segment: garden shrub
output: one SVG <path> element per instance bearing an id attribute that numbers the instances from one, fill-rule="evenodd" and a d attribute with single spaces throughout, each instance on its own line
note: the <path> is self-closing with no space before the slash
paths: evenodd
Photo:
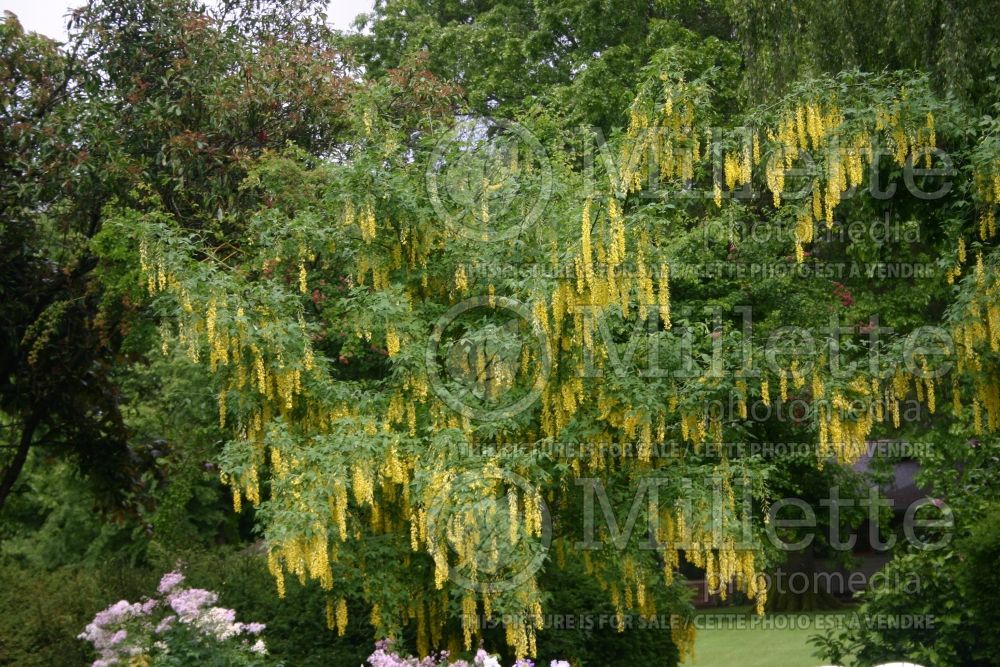
<path id="1" fill-rule="evenodd" d="M 220 604 L 239 610 L 240 614 L 268 624 L 267 643 L 271 656 L 291 667 L 328 667 L 332 665 L 360 665 L 371 652 L 373 630 L 367 622 L 369 610 L 354 600 L 348 600 L 350 622 L 343 638 L 325 625 L 326 595 L 317 587 L 300 585 L 294 578 L 287 579 L 285 599 L 278 598 L 273 577 L 268 573 L 264 556 L 254 549 L 231 551 L 201 551 L 183 555 L 184 568 L 189 584 L 220 592 Z"/>
<path id="2" fill-rule="evenodd" d="M 160 568 L 111 561 L 96 567 L 67 566 L 52 570 L 8 562 L 0 564 L 0 629 L 0 667 L 78 667 L 96 658 L 86 643 L 76 638 L 97 612 L 122 599 L 138 600 L 155 588 Z M 219 592 L 219 605 L 239 609 L 240 616 L 268 624 L 268 650 L 275 661 L 296 667 L 314 667 L 334 665 L 359 665 L 371 653 L 372 629 L 362 620 L 368 616 L 363 608 L 351 603 L 352 622 L 343 638 L 323 625 L 325 601 L 321 590 L 300 586 L 294 579 L 288 582 L 286 599 L 279 599 L 263 558 L 254 552 L 221 548 L 211 551 L 184 553 L 181 558 L 190 585 Z"/>
<path id="3" fill-rule="evenodd" d="M 678 651 L 671 638 L 668 614 L 645 621 L 629 615 L 623 632 L 612 626 L 616 610 L 597 583 L 586 574 L 581 564 L 576 562 L 567 562 L 564 568 L 549 567 L 543 582 L 549 596 L 547 626 L 538 636 L 539 659 L 547 660 L 565 658 L 575 667 L 626 667 L 648 665 L 672 667 L 678 664 Z M 669 588 L 657 594 L 664 597 L 674 596 L 674 604 L 667 604 L 658 598 L 658 609 L 674 609 L 686 603 L 687 593 L 679 588 Z M 554 626 L 559 620 L 563 621 L 563 628 Z M 567 627 L 571 621 L 575 624 L 574 628 Z"/>
<path id="4" fill-rule="evenodd" d="M 367 621 L 369 609 L 357 600 L 349 600 L 350 625 L 342 638 L 324 624 L 324 591 L 288 579 L 285 599 L 279 599 L 262 555 L 252 548 L 222 548 L 161 556 L 164 562 L 135 566 L 113 560 L 94 567 L 65 566 L 53 570 L 6 561 L 0 569 L 0 667 L 76 667 L 94 660 L 95 654 L 77 636 L 99 611 L 122 599 L 138 600 L 155 589 L 160 572 L 182 562 L 188 585 L 219 592 L 219 605 L 238 610 L 240 617 L 265 623 L 269 657 L 290 667 L 328 667 L 332 665 L 361 665 L 371 653 L 374 631 Z M 538 635 L 539 664 L 567 658 L 574 667 L 623 666 L 655 664 L 671 667 L 677 664 L 677 652 L 664 618 L 657 619 L 660 627 L 635 627 L 619 633 L 610 623 L 615 611 L 597 585 L 583 574 L 581 566 L 570 563 L 563 569 L 553 568 L 545 580 L 551 605 L 548 619 L 575 619 L 576 628 L 550 627 Z M 400 637 L 400 649 L 413 650 L 412 637 Z M 593 627 L 581 627 L 581 619 L 593 621 Z"/>
<path id="5" fill-rule="evenodd" d="M 14 667 L 78 667 L 93 658 L 87 645 L 75 638 L 95 613 L 115 600 L 135 596 L 156 580 L 142 570 L 110 564 L 100 568 L 66 567 L 52 571 L 9 563 L 0 567 L 0 655 L 0 665 Z"/>
<path id="6" fill-rule="evenodd" d="M 961 605 L 968 609 L 978 631 L 976 641 L 976 658 L 984 664 L 1000 664 L 1000 568 L 1000 507 L 993 507 L 972 530 L 970 536 L 961 542 L 960 548 L 963 559 L 961 583 L 964 588 Z"/>
<path id="7" fill-rule="evenodd" d="M 869 667 L 887 662 L 903 660 L 936 667 L 973 667 L 984 664 L 975 660 L 972 649 L 982 637 L 977 620 L 964 600 L 964 592 L 960 583 L 961 562 L 956 552 L 949 548 L 938 551 L 912 552 L 895 557 L 883 570 L 882 584 L 869 589 L 861 595 L 862 603 L 853 614 L 848 616 L 846 627 L 813 640 L 820 648 L 821 655 L 829 664 L 852 665 L 856 667 Z M 911 627 L 889 627 L 894 619 L 900 622 L 909 622 Z"/>

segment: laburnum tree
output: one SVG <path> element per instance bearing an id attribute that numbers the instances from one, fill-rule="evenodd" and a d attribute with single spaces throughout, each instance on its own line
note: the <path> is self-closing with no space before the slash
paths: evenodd
<path id="1" fill-rule="evenodd" d="M 254 506 L 280 596 L 289 575 L 329 590 L 328 623 L 343 633 L 349 596 L 364 596 L 377 634 L 399 636 L 412 626 L 419 651 L 442 645 L 471 648 L 485 636 L 481 617 L 502 619 L 504 639 L 516 656 L 535 655 L 544 626 L 547 574 L 572 561 L 600 583 L 618 616 L 675 614 L 671 635 L 683 658 L 694 636 L 676 572 L 683 560 L 703 569 L 713 592 L 741 594 L 763 608 L 762 572 L 775 555 L 760 537 L 770 490 L 765 473 L 783 461 L 724 447 L 790 435 L 812 443 L 817 467 L 855 461 L 872 437 L 934 427 L 961 437 L 992 433 L 1000 420 L 995 357 L 999 336 L 994 252 L 997 175 L 992 126 L 968 125 L 965 107 L 939 94 L 921 74 L 846 72 L 797 82 L 767 106 L 736 105 L 727 84 L 740 78 L 737 46 L 674 27 L 685 39 L 655 52 L 640 73 L 623 131 L 607 144 L 595 172 L 580 170 L 589 149 L 563 116 L 534 108 L 518 118 L 545 160 L 497 146 L 487 119 L 474 120 L 471 141 L 489 155 L 488 168 L 446 176 L 472 150 L 455 138 L 465 119 L 444 112 L 456 92 L 411 61 L 358 91 L 345 111 L 350 139 L 334 161 L 296 146 L 264 155 L 249 170 L 238 191 L 261 205 L 245 217 L 238 243 L 190 227 L 157 197 L 107 208 L 104 232 L 121 250 L 113 256 L 160 321 L 157 345 L 208 367 L 217 379 L 219 421 L 234 434 L 220 456 L 237 511 Z M 620 514 L 633 506 L 646 527 L 627 538 L 600 524 L 589 542 L 586 503 L 600 487 Z M 857 219 L 866 229 L 886 218 L 915 233 L 887 239 L 857 239 L 835 233 Z M 871 271 L 897 265 L 933 267 L 905 281 L 880 280 Z M 790 325 L 812 333 L 814 341 L 781 341 Z M 497 399 L 519 391 L 530 400 L 494 409 Z M 800 406 L 790 423 L 774 418 L 778 406 Z M 655 485 L 659 503 L 632 503 Z M 513 179 L 519 190 L 511 200 L 496 195 Z M 943 327 L 950 344 L 921 328 Z M 632 455 L 615 454 L 620 443 L 634 443 Z M 462 205 L 448 210 L 441 197 L 450 194 Z M 441 346 L 453 351 L 443 363 L 434 355 Z"/>

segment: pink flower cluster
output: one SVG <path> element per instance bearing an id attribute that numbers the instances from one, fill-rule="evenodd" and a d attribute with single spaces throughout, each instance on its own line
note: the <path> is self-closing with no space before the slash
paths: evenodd
<path id="1" fill-rule="evenodd" d="M 447 651 L 421 658 L 411 656 L 403 657 L 392 651 L 392 640 L 383 640 L 376 643 L 375 651 L 368 657 L 368 667 L 501 667 L 499 660 L 495 655 L 490 655 L 484 649 L 479 649 L 471 664 L 465 660 L 449 661 L 449 655 Z M 536 667 L 533 661 L 526 659 L 518 659 L 512 667 Z M 569 662 L 561 660 L 554 660 L 550 662 L 550 667 L 571 667 Z"/>
<path id="2" fill-rule="evenodd" d="M 217 593 L 202 589 L 181 587 L 185 577 L 181 572 L 175 571 L 164 574 L 158 586 L 158 596 L 134 603 L 122 600 L 97 613 L 78 638 L 91 643 L 100 656 L 92 667 L 106 667 L 129 663 L 131 658 L 142 655 L 152 655 L 169 652 L 169 634 L 179 623 L 205 639 L 223 642 L 236 638 L 243 639 L 245 648 L 255 654 L 266 655 L 266 645 L 258 636 L 266 627 L 262 623 L 237 623 L 235 610 L 214 606 L 218 599 Z"/>

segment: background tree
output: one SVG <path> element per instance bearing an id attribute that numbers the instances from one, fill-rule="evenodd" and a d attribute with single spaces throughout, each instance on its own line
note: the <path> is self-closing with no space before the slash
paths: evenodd
<path id="1" fill-rule="evenodd" d="M 225 5 L 219 27 L 210 27 L 204 6 L 195 2 L 139 3 L 89 3 L 74 14 L 69 49 L 64 53 L 44 37 L 24 34 L 13 17 L 4 22 L 4 55 L 6 66 L 4 224 L 5 297 L 4 399 L 15 446 L 0 487 L 0 503 L 8 495 L 34 441 L 46 441 L 80 457 L 89 468 L 104 471 L 111 496 L 129 485 L 116 466 L 125 459 L 128 436 L 121 421 L 116 374 L 123 360 L 122 338 L 135 323 L 127 292 L 93 281 L 97 260 L 90 242 L 100 231 L 105 204 L 158 195 L 186 227 L 213 230 L 220 243 L 239 226 L 240 208 L 247 205 L 237 187 L 245 174 L 245 162 L 270 147 L 294 141 L 320 154 L 332 149 L 338 125 L 337 111 L 350 84 L 328 42 L 329 35 L 303 15 L 303 24 L 313 26 L 296 41 L 285 33 L 294 28 L 267 3 L 237 12 Z"/>
<path id="2" fill-rule="evenodd" d="M 469 109 L 480 114 L 510 116 L 518 109 L 543 104 L 572 118 L 573 123 L 589 123 L 608 131 L 622 125 L 639 73 L 654 51 L 684 38 L 685 31 L 694 31 L 698 36 L 725 39 L 731 31 L 729 19 L 718 2 L 619 0 L 609 3 L 494 1 L 472 4 L 457 2 L 427 2 L 423 0 L 380 0 L 365 20 L 366 34 L 349 38 L 348 42 L 373 77 L 383 76 L 387 69 L 399 66 L 410 54 L 426 51 L 431 72 L 462 87 Z"/>

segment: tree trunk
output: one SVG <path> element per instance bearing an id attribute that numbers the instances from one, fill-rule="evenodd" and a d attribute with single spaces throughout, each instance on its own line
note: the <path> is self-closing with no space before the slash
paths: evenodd
<path id="1" fill-rule="evenodd" d="M 3 471 L 2 480 L 0 480 L 0 510 L 2 510 L 6 500 L 11 491 L 25 464 L 34 434 L 39 422 L 39 417 L 32 413 L 25 421 L 17 451 L 10 465 Z"/>

